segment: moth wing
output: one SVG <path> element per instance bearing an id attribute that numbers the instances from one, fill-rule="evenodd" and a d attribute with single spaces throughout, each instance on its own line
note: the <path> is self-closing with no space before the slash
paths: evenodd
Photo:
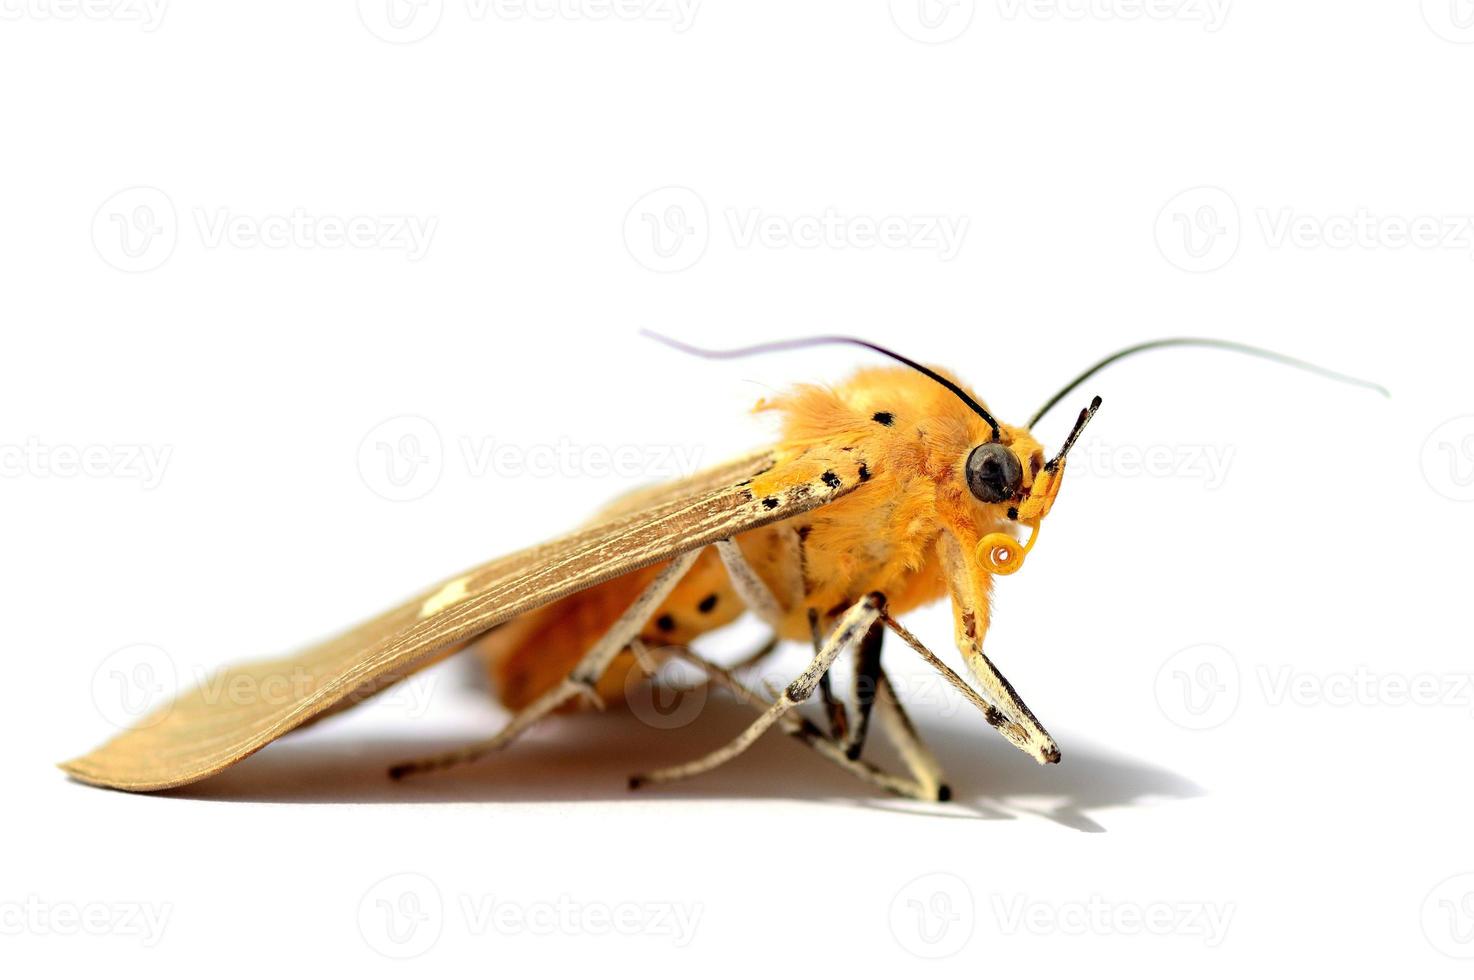
<path id="1" fill-rule="evenodd" d="M 799 460 L 780 463 L 769 451 L 628 497 L 597 523 L 563 537 L 490 562 L 455 577 L 342 634 L 292 656 L 227 668 L 89 754 L 60 764 L 67 773 L 86 783 L 133 791 L 150 791 L 186 785 L 217 773 L 292 730 L 333 710 L 350 706 L 454 652 L 465 641 L 523 613 L 631 571 L 666 560 L 724 538 L 823 506 L 855 488 L 855 477 L 831 486 Z"/>

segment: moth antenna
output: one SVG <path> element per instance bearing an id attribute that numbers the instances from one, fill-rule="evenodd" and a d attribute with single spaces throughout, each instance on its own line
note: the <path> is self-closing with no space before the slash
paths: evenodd
<path id="1" fill-rule="evenodd" d="M 1224 350 L 1261 358 L 1310 372 L 1332 380 L 1370 389 L 1390 398 L 1390 392 L 1380 384 L 1341 373 L 1307 361 L 1267 349 L 1222 339 L 1185 337 L 1187 338 L 1167 338 L 1140 343 L 1115 352 L 1092 365 L 1052 396 L 1029 420 L 1028 427 L 1032 429 L 1046 413 L 1080 385 L 1110 364 L 1140 352 L 1169 347 L 1197 347 Z"/>
<path id="2" fill-rule="evenodd" d="M 716 350 L 697 347 L 643 328 L 641 334 L 682 352 L 696 356 L 713 359 L 735 359 L 757 354 L 783 351 L 832 344 L 846 344 L 862 347 L 894 360 L 914 369 L 949 390 L 990 426 L 994 442 L 1000 439 L 1000 427 L 995 418 L 981 405 L 956 384 L 932 370 L 900 354 L 879 345 L 858 338 L 835 335 L 814 336 L 766 343 L 724 350 Z"/>
<path id="3" fill-rule="evenodd" d="M 1101 396 L 1095 396 L 1087 408 L 1082 409 L 1073 427 L 1058 453 L 1044 467 L 1046 472 L 1054 472 L 1073 446 L 1088 423 L 1102 404 Z"/>

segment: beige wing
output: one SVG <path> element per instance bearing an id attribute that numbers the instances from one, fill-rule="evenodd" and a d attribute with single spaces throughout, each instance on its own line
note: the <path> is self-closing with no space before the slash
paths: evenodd
<path id="1" fill-rule="evenodd" d="M 187 784 L 217 773 L 290 731 L 330 711 L 349 706 L 457 650 L 463 642 L 510 619 L 575 592 L 741 532 L 822 506 L 855 488 L 856 477 L 831 487 L 800 464 L 779 464 L 772 453 L 761 453 L 678 482 L 642 492 L 603 520 L 567 536 L 488 563 L 453 578 L 355 628 L 293 656 L 229 668 L 90 753 L 62 764 L 64 771 L 87 783 L 133 791 L 158 790 Z M 758 498 L 749 484 L 757 476 L 774 490 Z M 793 480 L 783 479 L 793 465 Z"/>

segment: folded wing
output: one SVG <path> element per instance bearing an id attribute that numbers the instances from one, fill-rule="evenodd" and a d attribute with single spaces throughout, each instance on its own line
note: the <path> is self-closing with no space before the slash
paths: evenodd
<path id="1" fill-rule="evenodd" d="M 834 486 L 813 477 L 801 463 L 779 464 L 772 453 L 762 453 L 629 498 L 600 522 L 558 539 L 484 564 L 449 580 L 347 632 L 290 657 L 230 667 L 90 753 L 62 764 L 66 772 L 87 783 L 133 791 L 158 790 L 187 784 L 217 773 L 290 731 L 326 713 L 348 707 L 455 651 L 466 641 L 514 617 L 578 591 L 732 535 L 822 506 L 854 488 L 851 479 Z M 759 497 L 749 483 L 758 476 L 769 490 Z M 792 464 L 794 479 L 783 479 Z"/>

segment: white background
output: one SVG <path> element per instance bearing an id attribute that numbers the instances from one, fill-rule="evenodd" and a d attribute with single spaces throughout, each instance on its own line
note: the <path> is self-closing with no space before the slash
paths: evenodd
<path id="1" fill-rule="evenodd" d="M 1236 976 L 1257 965 L 1453 977 L 1474 953 L 1468 561 L 1474 490 L 1468 93 L 1474 65 L 1474 13 L 1463 0 L 1418 3 L 926 2 L 606 4 L 600 0 L 220 5 L 4 0 L 0 42 L 5 373 L 1 403 L 7 849 L 0 877 L 0 945 L 8 964 L 180 975 L 320 971 L 367 977 L 431 968 L 741 975 L 854 967 L 1059 975 L 1121 956 L 1139 976 Z M 960 797 L 945 808 L 884 800 L 774 735 L 727 768 L 683 787 L 627 794 L 626 773 L 699 755 L 740 729 L 746 713 L 714 697 L 689 724 L 663 732 L 628 712 L 554 720 L 494 761 L 435 779 L 388 784 L 384 764 L 489 733 L 501 715 L 455 661 L 375 704 L 272 747 L 225 776 L 170 795 L 134 796 L 71 784 L 52 764 L 101 742 L 135 708 L 216 665 L 295 649 L 478 561 L 570 528 L 618 491 L 761 444 L 772 432 L 745 409 L 788 383 L 834 381 L 869 357 L 833 349 L 728 364 L 691 360 L 638 338 L 642 326 L 717 346 L 824 331 L 850 331 L 959 371 L 1013 422 L 1096 356 L 1140 338 L 1191 332 L 1265 344 L 1385 383 L 1393 399 L 1222 353 L 1168 352 L 1118 366 L 1089 387 L 1106 398 L 1025 571 L 1000 584 L 989 650 L 1061 742 L 1064 764 L 1039 769 L 950 697 L 896 644 L 888 656 Z M 914 614 L 910 625 L 955 664 L 945 609 Z M 1039 432 L 1056 444 L 1084 391 Z M 752 630 L 709 647 L 734 654 Z"/>

